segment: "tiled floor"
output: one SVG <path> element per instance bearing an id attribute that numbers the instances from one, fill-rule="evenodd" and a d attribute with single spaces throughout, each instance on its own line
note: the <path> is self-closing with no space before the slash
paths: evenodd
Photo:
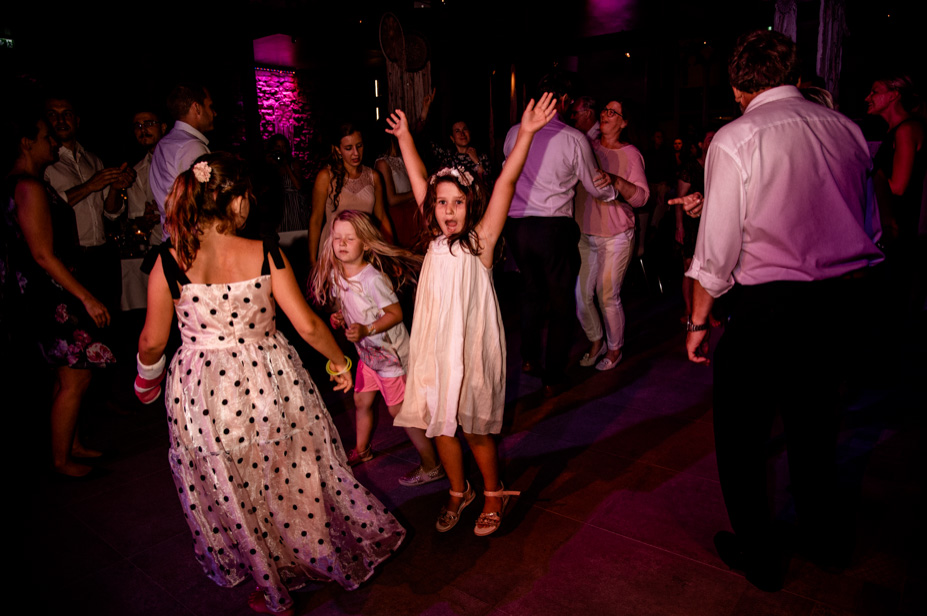
<path id="1" fill-rule="evenodd" d="M 446 535 L 434 533 L 433 524 L 447 485 L 442 482 L 411 490 L 395 482 L 416 455 L 400 430 L 390 427 L 385 409 L 373 444 L 381 455 L 356 470 L 357 477 L 387 503 L 411 532 L 405 548 L 360 590 L 349 593 L 332 584 L 296 594 L 300 614 L 439 615 L 683 614 L 688 615 L 768 614 L 825 615 L 924 614 L 927 574 L 922 563 L 924 495 L 925 398 L 923 337 L 914 339 L 898 376 L 855 385 L 851 407 L 845 414 L 840 448 L 842 477 L 856 504 L 857 544 L 851 568 L 841 572 L 825 571 L 794 557 L 784 591 L 772 594 L 757 590 L 718 560 L 711 537 L 728 524 L 715 470 L 711 418 L 711 372 L 684 360 L 677 305 L 671 299 L 637 296 L 628 301 L 628 339 L 623 363 L 609 374 L 574 368 L 572 389 L 550 401 L 538 396 L 539 381 L 520 374 L 514 332 L 518 323 L 510 322 L 510 364 L 506 431 L 500 447 L 507 486 L 520 490 L 498 534 L 481 540 L 469 531 L 480 504 L 467 510 L 459 527 Z M 31 612 L 95 615 L 250 615 L 245 601 L 252 585 L 223 590 L 207 579 L 196 562 L 168 469 L 162 407 L 141 407 L 130 397 L 131 367 L 86 408 L 85 440 L 112 453 L 102 465 L 108 474 L 91 482 L 62 484 L 37 473 L 37 505 L 25 512 L 24 541 L 30 580 L 14 582 L 13 597 L 25 587 Z M 784 520 L 790 516 L 781 443 L 771 442 L 771 465 Z M 354 434 L 344 400 L 330 396 L 337 425 L 350 443 Z M 137 324 L 124 322 L 126 346 L 130 350 Z"/>

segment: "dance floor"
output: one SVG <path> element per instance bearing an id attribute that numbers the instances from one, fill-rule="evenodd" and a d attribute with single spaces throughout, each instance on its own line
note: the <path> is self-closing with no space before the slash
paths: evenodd
<path id="1" fill-rule="evenodd" d="M 797 556 L 792 559 L 784 590 L 771 594 L 759 591 L 723 564 L 713 548 L 713 534 L 728 527 L 714 460 L 710 370 L 685 361 L 679 299 L 631 287 L 626 294 L 628 337 L 623 362 L 610 373 L 571 367 L 572 388 L 551 400 L 540 397 L 540 380 L 521 374 L 514 297 L 507 282 L 499 285 L 509 335 L 508 398 L 505 429 L 500 447 L 505 485 L 522 493 L 510 506 L 499 533 L 487 538 L 475 538 L 471 529 L 480 507 L 479 499 L 451 533 L 436 534 L 433 523 L 449 486 L 443 481 L 412 489 L 397 484 L 416 454 L 383 408 L 373 444 L 378 457 L 356 469 L 356 476 L 388 505 L 411 533 L 405 547 L 359 590 L 350 593 L 331 583 L 295 593 L 299 614 L 427 615 L 683 615 L 784 614 L 823 616 L 927 613 L 924 537 L 924 464 L 927 355 L 922 331 L 903 343 L 904 358 L 892 358 L 898 367 L 853 379 L 842 423 L 839 454 L 842 485 L 855 505 L 856 543 L 851 566 L 843 571 L 824 570 Z M 12 582 L 12 595 L 24 596 L 31 612 L 101 615 L 251 615 L 245 602 L 253 584 L 222 589 L 206 578 L 193 556 L 189 535 L 169 471 L 163 405 L 138 405 L 131 393 L 139 314 L 122 317 L 123 362 L 120 371 L 98 384 L 85 406 L 84 440 L 108 452 L 102 478 L 65 484 L 44 475 L 42 440 L 37 438 L 37 503 L 26 499 L 25 547 L 31 580 Z M 775 437 L 768 444 L 779 518 L 792 521 L 783 440 Z M 349 399 L 329 394 L 330 409 L 348 444 L 354 441 Z M 478 472 L 472 463 L 468 475 L 478 483 Z"/>

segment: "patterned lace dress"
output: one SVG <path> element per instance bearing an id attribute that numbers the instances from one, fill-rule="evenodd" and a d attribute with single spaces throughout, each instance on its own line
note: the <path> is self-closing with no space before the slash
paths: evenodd
<path id="1" fill-rule="evenodd" d="M 372 575 L 374 567 L 389 557 L 405 537 L 405 531 L 381 503 L 355 479 L 348 465 L 336 430 L 316 388 L 290 344 L 275 328 L 275 313 L 267 258 L 259 278 L 226 284 L 192 284 L 180 270 L 167 249 L 161 252 L 166 277 L 176 297 L 175 307 L 183 342 L 168 368 L 165 398 L 170 435 L 170 463 L 181 504 L 193 537 L 194 552 L 209 577 L 221 586 L 233 586 L 252 578 L 264 592 L 270 609 L 277 612 L 293 606 L 289 591 L 300 587 L 310 580 L 333 580 L 351 590 Z M 283 262 L 276 247 L 267 247 L 279 268 Z"/>

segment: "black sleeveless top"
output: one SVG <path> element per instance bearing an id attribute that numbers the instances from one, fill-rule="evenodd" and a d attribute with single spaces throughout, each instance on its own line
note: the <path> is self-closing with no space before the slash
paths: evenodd
<path id="1" fill-rule="evenodd" d="M 920 151 L 915 152 L 911 176 L 904 194 L 897 196 L 893 195 L 891 201 L 891 211 L 898 225 L 899 233 L 901 238 L 912 237 L 917 234 L 918 224 L 924 187 L 925 174 L 927 174 L 927 144 L 923 144 Z M 921 124 L 923 129 L 923 121 L 913 117 L 907 119 L 891 130 L 884 138 L 873 160 L 875 171 L 881 170 L 888 178 L 892 177 L 894 152 L 895 135 L 899 127 L 910 122 L 915 122 Z"/>
<path id="2" fill-rule="evenodd" d="M 180 287 L 190 283 L 189 279 L 181 269 L 170 251 L 171 246 L 169 242 L 165 242 L 159 247 L 158 251 L 161 258 L 162 269 L 174 300 L 178 300 L 180 296 Z M 270 266 L 268 257 L 272 258 L 276 269 L 283 269 L 285 265 L 276 237 L 264 237 L 263 242 L 264 258 L 261 271 L 261 276 L 270 275 Z"/>

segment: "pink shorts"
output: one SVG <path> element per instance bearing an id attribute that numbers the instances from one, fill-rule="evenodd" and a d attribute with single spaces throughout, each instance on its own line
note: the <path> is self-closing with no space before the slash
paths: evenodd
<path id="1" fill-rule="evenodd" d="M 357 370 L 355 382 L 355 393 L 361 393 L 372 391 L 380 391 L 387 406 L 393 406 L 402 403 L 404 398 L 406 375 L 395 377 L 382 377 L 363 362 L 359 360 L 357 366 Z"/>

